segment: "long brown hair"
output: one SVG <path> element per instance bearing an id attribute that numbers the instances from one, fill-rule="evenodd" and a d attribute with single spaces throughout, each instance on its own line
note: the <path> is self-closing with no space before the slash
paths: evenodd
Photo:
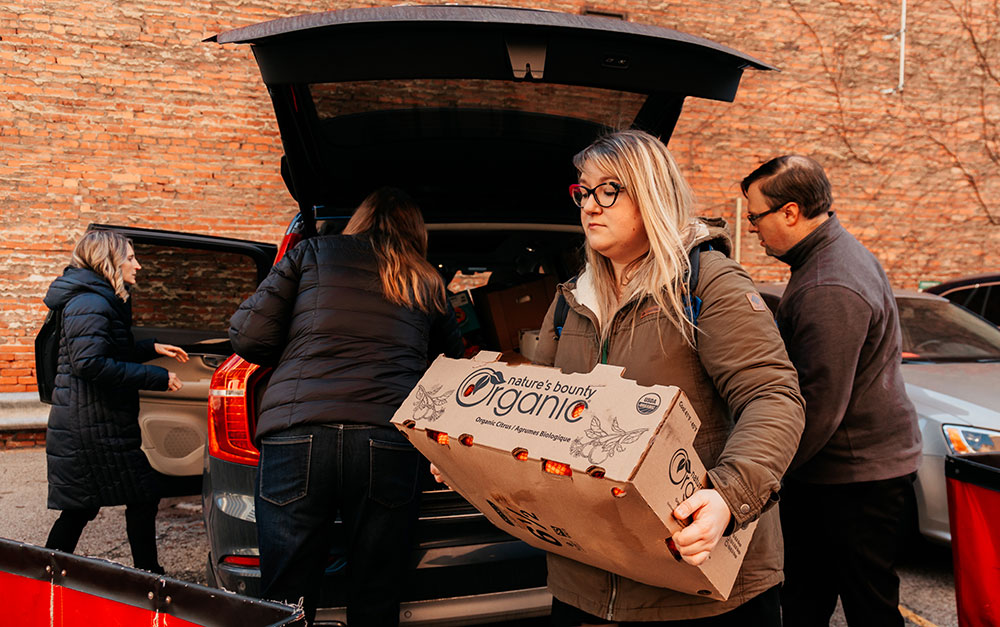
<path id="1" fill-rule="evenodd" d="M 90 230 L 77 243 L 72 254 L 71 265 L 78 268 L 84 268 L 92 270 L 109 282 L 116 294 L 123 302 L 128 300 L 129 294 L 125 285 L 121 269 L 122 264 L 127 260 L 130 240 L 121 234 L 110 231 L 98 230 Z"/>
<path id="2" fill-rule="evenodd" d="M 377 256 L 379 273 L 384 294 L 389 301 L 395 304 L 428 312 L 446 313 L 447 306 L 442 278 L 426 259 L 428 243 L 427 231 L 420 209 L 410 196 L 397 188 L 383 187 L 370 194 L 355 211 L 344 230 L 343 234 L 367 236 Z"/>

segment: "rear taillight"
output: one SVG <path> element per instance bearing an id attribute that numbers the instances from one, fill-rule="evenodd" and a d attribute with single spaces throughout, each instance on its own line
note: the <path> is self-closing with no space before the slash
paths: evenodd
<path id="1" fill-rule="evenodd" d="M 260 568 L 260 558 L 256 556 L 245 556 L 229 555 L 222 558 L 222 563 L 235 566 Z"/>
<path id="2" fill-rule="evenodd" d="M 213 374 L 209 392 L 208 427 L 209 454 L 218 459 L 248 465 L 257 465 L 260 453 L 253 443 L 254 427 L 253 384 L 268 371 L 237 356 L 232 354 Z"/>
<path id="3" fill-rule="evenodd" d="M 275 264 L 282 259 L 284 255 L 303 239 L 301 232 L 297 231 L 291 231 L 286 233 L 280 245 L 274 260 Z"/>

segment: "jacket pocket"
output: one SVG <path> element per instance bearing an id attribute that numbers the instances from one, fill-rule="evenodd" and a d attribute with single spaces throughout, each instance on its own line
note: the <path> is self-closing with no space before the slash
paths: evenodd
<path id="1" fill-rule="evenodd" d="M 261 442 L 261 454 L 259 466 L 260 497 L 266 501 L 278 506 L 283 506 L 305 497 L 308 491 L 312 439 L 312 435 L 278 437 L 264 437 Z"/>
<path id="2" fill-rule="evenodd" d="M 420 456 L 415 448 L 407 442 L 393 442 L 371 438 L 370 442 L 370 465 L 369 498 L 374 501 L 390 508 L 395 508 L 411 503 L 417 492 Z"/>

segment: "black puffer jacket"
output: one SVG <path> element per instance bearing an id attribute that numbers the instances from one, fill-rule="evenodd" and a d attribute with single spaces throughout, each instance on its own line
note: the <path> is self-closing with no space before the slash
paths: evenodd
<path id="1" fill-rule="evenodd" d="M 317 237 L 301 242 L 278 263 L 256 291 L 233 315 L 229 334 L 235 352 L 252 363 L 275 367 L 262 400 L 256 438 L 296 425 L 308 423 L 354 423 L 386 425 L 428 366 L 428 359 L 442 352 L 455 358 L 462 354 L 461 338 L 454 315 L 429 314 L 390 303 L 383 295 L 374 250 L 364 237 L 338 235 Z"/>
<path id="2" fill-rule="evenodd" d="M 155 475 L 140 447 L 141 435 L 138 423 L 139 404 L 138 389 L 167 390 L 168 372 L 164 368 L 140 364 L 156 356 L 152 339 L 135 344 L 131 331 L 131 306 L 119 298 L 105 279 L 91 270 L 69 267 L 50 286 L 44 302 L 51 309 L 64 308 L 63 331 L 60 340 L 58 367 L 46 435 L 49 492 L 48 507 L 54 509 L 76 509 L 152 501 L 158 498 Z"/>

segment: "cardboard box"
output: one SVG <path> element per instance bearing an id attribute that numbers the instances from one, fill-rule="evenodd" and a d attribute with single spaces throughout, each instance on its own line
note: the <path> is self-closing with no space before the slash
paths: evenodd
<path id="1" fill-rule="evenodd" d="M 467 290 L 449 296 L 449 301 L 454 311 L 461 335 L 465 335 L 479 329 L 480 327 L 479 321 Z"/>
<path id="2" fill-rule="evenodd" d="M 756 524 L 723 539 L 700 568 L 680 561 L 667 540 L 682 526 L 672 515 L 673 509 L 704 483 L 705 470 L 692 447 L 700 422 L 682 391 L 672 386 L 644 387 L 622 377 L 622 368 L 599 364 L 590 374 L 564 374 L 556 368 L 498 362 L 499 353 L 482 352 L 472 359 L 437 359 L 394 416 L 393 423 L 446 475 L 449 485 L 487 516 L 495 525 L 529 544 L 648 584 L 722 600 L 727 599 Z"/>
<path id="3" fill-rule="evenodd" d="M 491 346 L 501 351 L 518 349 L 521 332 L 527 329 L 538 329 L 554 297 L 557 283 L 555 276 L 547 275 L 535 280 L 503 289 L 480 288 L 472 292 L 477 307 L 485 320 L 483 327 Z"/>

